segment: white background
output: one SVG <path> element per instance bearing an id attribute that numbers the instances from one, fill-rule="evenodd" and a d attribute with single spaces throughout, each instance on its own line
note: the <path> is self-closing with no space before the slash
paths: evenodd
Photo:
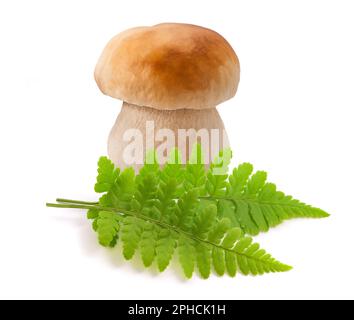
<path id="1" fill-rule="evenodd" d="M 2 0 L 0 4 L 0 126 L 1 148 L 0 186 L 1 190 L 0 231 L 0 298 L 18 298 L 179 299 L 291 299 L 354 298 L 354 235 L 353 189 L 354 179 L 353 127 L 354 113 L 354 1 L 282 1 L 185 1 L 98 1 L 30 1 Z M 106 139 L 120 108 L 120 101 L 101 95 L 92 77 L 95 64 L 106 42 L 115 34 L 129 27 L 154 24 L 167 21 L 199 24 L 216 30 L 226 37 L 238 53 L 242 70 L 240 87 L 236 98 L 218 107 L 229 133 L 236 163 L 248 161 L 269 173 L 269 180 L 277 183 L 280 189 L 331 213 L 331 218 L 324 220 L 298 220 L 289 222 L 256 239 L 277 258 L 296 267 L 291 272 L 257 277 L 220 278 L 213 276 L 207 281 L 195 277 L 190 281 L 184 281 L 177 266 L 160 275 L 154 269 L 145 271 L 137 258 L 132 264 L 121 259 L 119 249 L 109 250 L 99 247 L 89 224 L 82 211 L 46 209 L 45 202 L 54 200 L 58 196 L 82 199 L 96 199 L 93 189 L 98 156 L 106 154 Z"/>

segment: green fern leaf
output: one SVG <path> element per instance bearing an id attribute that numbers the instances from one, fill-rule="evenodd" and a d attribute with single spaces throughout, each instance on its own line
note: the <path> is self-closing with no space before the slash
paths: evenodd
<path id="1" fill-rule="evenodd" d="M 142 230 L 141 221 L 137 217 L 128 216 L 122 219 L 121 226 L 121 239 L 123 243 L 123 255 L 126 260 L 131 260 L 133 257 L 139 245 L 141 237 Z"/>
<path id="2" fill-rule="evenodd" d="M 244 192 L 244 195 L 251 197 L 251 198 L 256 197 L 256 196 L 263 187 L 264 186 L 267 179 L 267 173 L 263 171 L 258 171 L 249 178 L 251 179 L 249 179 Z"/>
<path id="3" fill-rule="evenodd" d="M 215 247 L 212 250 L 212 261 L 214 268 L 215 272 L 220 276 L 222 276 L 225 274 L 226 266 L 225 251 L 222 250 L 222 249 Z M 236 274 L 236 270 L 235 268 L 235 272 Z"/>
<path id="4" fill-rule="evenodd" d="M 243 192 L 247 184 L 249 178 L 253 171 L 253 166 L 248 163 L 244 163 L 240 165 L 239 164 L 238 168 L 235 168 L 229 178 L 228 195 L 234 198 L 240 196 Z"/>
<path id="5" fill-rule="evenodd" d="M 230 149 L 226 149 L 219 154 L 211 165 L 208 171 L 207 176 L 206 189 L 207 193 L 211 196 L 224 196 L 226 192 L 226 189 L 228 185 L 227 181 L 230 162 L 232 157 L 232 153 Z"/>
<path id="6" fill-rule="evenodd" d="M 209 278 L 211 271 L 211 256 L 212 246 L 207 244 L 199 243 L 196 244 L 197 266 L 200 274 L 202 278 L 206 279 Z"/>
<path id="7" fill-rule="evenodd" d="M 223 218 L 227 218 L 231 222 L 232 226 L 237 227 L 239 227 L 245 230 L 245 228 L 241 226 L 240 222 L 241 220 L 235 213 L 235 206 L 233 202 L 226 200 L 221 199 L 215 202 L 217 206 L 218 216 L 219 219 Z M 249 224 L 253 223 L 249 220 Z M 247 213 L 247 217 L 249 216 Z"/>
<path id="8" fill-rule="evenodd" d="M 176 208 L 176 204 L 175 197 L 177 196 L 177 192 L 178 188 L 176 180 L 173 178 L 165 182 L 161 182 L 158 188 L 156 201 L 154 203 L 155 209 L 154 207 L 155 216 L 154 214 L 155 219 L 161 220 L 171 224 Z"/>
<path id="9" fill-rule="evenodd" d="M 137 177 L 137 183 L 139 183 L 139 179 L 143 177 L 147 174 L 152 174 L 156 176 L 156 177 L 160 177 L 161 169 L 160 171 L 160 166 L 158 160 L 156 151 L 152 150 L 146 152 L 146 158 L 145 156 L 144 166 L 140 169 L 139 174 Z"/>
<path id="10" fill-rule="evenodd" d="M 87 212 L 87 219 L 92 220 L 97 219 L 99 215 L 99 210 L 95 209 L 89 209 Z"/>
<path id="11" fill-rule="evenodd" d="M 242 233 L 240 228 L 232 228 L 227 231 L 224 238 L 222 242 L 222 247 L 228 249 L 232 249 L 235 245 L 236 241 L 240 239 Z"/>
<path id="12" fill-rule="evenodd" d="M 136 185 L 136 189 L 134 195 L 132 206 L 134 206 L 134 210 L 139 211 L 149 216 L 151 209 L 155 203 L 157 190 L 158 186 L 158 179 L 155 174 L 149 173 L 145 173 L 142 177 L 138 176 L 136 181 L 140 181 Z"/>
<path id="13" fill-rule="evenodd" d="M 98 168 L 97 170 L 98 174 L 96 179 L 96 183 L 94 188 L 96 193 L 102 193 L 110 191 L 115 183 L 118 177 L 120 172 L 119 168 L 115 168 L 113 162 L 106 157 L 101 157 L 98 162 Z M 89 220 L 93 220 L 93 228 L 96 232 L 98 227 L 97 225 L 98 219 L 100 210 L 94 209 L 89 209 L 87 212 L 87 217 Z M 109 206 L 113 204 L 107 200 L 107 194 L 104 194 L 99 201 L 102 206 Z"/>
<path id="14" fill-rule="evenodd" d="M 189 231 L 193 227 L 194 217 L 199 203 L 198 196 L 198 189 L 191 189 L 191 190 L 182 195 L 182 197 L 178 201 L 177 205 L 175 209 L 176 225 L 182 229 Z"/>
<path id="15" fill-rule="evenodd" d="M 216 221 L 217 211 L 217 209 L 215 205 L 210 205 L 199 212 L 198 212 L 194 219 L 193 233 L 197 236 L 203 239 L 206 239 L 208 235 L 214 225 Z"/>
<path id="16" fill-rule="evenodd" d="M 101 211 L 96 221 L 97 225 L 96 231 L 97 231 L 99 242 L 102 246 L 107 247 L 113 247 L 116 245 L 118 237 L 118 232 L 120 227 L 119 220 L 120 222 L 119 216 L 111 212 Z"/>
<path id="17" fill-rule="evenodd" d="M 228 251 L 226 252 L 225 253 L 225 264 L 227 272 L 230 277 L 234 277 L 236 276 L 238 267 L 237 262 L 237 256 L 236 256 L 232 253 Z"/>
<path id="18" fill-rule="evenodd" d="M 155 249 L 156 247 L 157 238 L 157 234 L 155 225 L 149 222 L 145 222 L 143 226 L 143 231 L 141 236 L 140 249 L 141 257 L 145 267 L 147 267 L 151 266 L 153 262 L 156 255 Z"/>
<path id="19" fill-rule="evenodd" d="M 179 240 L 178 241 L 178 246 L 179 260 L 181 265 L 183 269 L 184 275 L 189 279 L 191 278 L 194 272 L 196 260 L 196 252 L 195 245 L 194 241 L 184 236 L 180 236 Z"/>
<path id="20" fill-rule="evenodd" d="M 167 163 L 163 168 L 161 172 L 161 182 L 163 182 L 167 184 L 172 181 L 176 184 L 175 196 L 178 197 L 184 192 L 183 187 L 184 177 L 185 171 L 183 166 L 182 165 L 180 152 L 176 149 L 172 149 L 169 156 L 169 159 Z"/>
<path id="21" fill-rule="evenodd" d="M 204 157 L 200 144 L 196 144 L 193 149 L 188 162 L 185 167 L 184 186 L 185 190 L 188 191 L 192 189 L 197 189 L 200 195 L 204 195 L 205 191 L 206 175 Z"/>
<path id="22" fill-rule="evenodd" d="M 293 199 L 291 196 L 285 196 L 285 194 L 276 190 L 276 186 L 271 183 L 266 183 L 267 175 L 264 171 L 259 171 L 252 175 L 253 168 L 251 164 L 245 163 L 236 168 L 230 176 L 228 185 L 226 195 L 217 196 L 210 195 L 209 199 L 218 201 L 218 207 L 219 217 L 226 217 L 230 219 L 235 227 L 241 227 L 244 232 L 251 235 L 256 235 L 260 232 L 267 232 L 269 228 L 277 226 L 285 220 L 298 217 L 321 218 L 329 216 L 322 210 L 305 204 Z"/>
<path id="23" fill-rule="evenodd" d="M 97 193 L 101 193 L 109 191 L 116 180 L 119 174 L 119 169 L 115 167 L 113 163 L 106 157 L 101 157 L 98 162 L 98 172 L 97 181 L 95 185 L 95 190 Z"/>
<path id="24" fill-rule="evenodd" d="M 125 209 L 129 209 L 130 207 L 131 200 L 133 197 L 135 190 L 135 171 L 131 168 L 127 168 L 117 177 L 116 181 L 108 192 L 107 195 L 107 199 L 105 199 L 105 203 L 111 203 L 115 207 Z"/>
<path id="25" fill-rule="evenodd" d="M 98 228 L 98 223 L 100 210 L 92 208 L 87 211 L 87 219 L 92 220 L 92 227 L 95 232 L 97 232 Z M 101 207 L 108 207 L 113 206 L 113 205 L 109 199 L 107 193 L 103 195 L 102 195 L 98 203 Z"/>
<path id="26" fill-rule="evenodd" d="M 161 229 L 159 232 L 157 241 L 156 250 L 156 256 L 158 268 L 160 272 L 163 272 L 169 265 L 175 250 L 176 246 L 176 236 L 170 230 L 166 229 Z"/>
<path id="27" fill-rule="evenodd" d="M 227 231 L 231 228 L 231 224 L 229 219 L 225 218 L 222 219 L 217 221 L 212 229 L 209 233 L 208 238 L 209 242 L 218 244 L 221 242 L 225 235 Z"/>

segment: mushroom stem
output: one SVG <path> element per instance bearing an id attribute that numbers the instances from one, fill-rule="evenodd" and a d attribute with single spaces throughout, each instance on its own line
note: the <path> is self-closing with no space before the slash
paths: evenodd
<path id="1" fill-rule="evenodd" d="M 169 152 L 174 148 L 177 147 L 181 153 L 183 165 L 187 162 L 190 156 L 191 150 L 196 143 L 201 143 L 204 155 L 204 161 L 207 166 L 220 151 L 228 147 L 229 143 L 222 119 L 220 117 L 218 111 L 214 108 L 199 110 L 190 109 L 168 110 L 160 110 L 148 107 L 144 107 L 131 104 L 124 102 L 120 113 L 110 133 L 108 143 L 108 154 L 111 160 L 120 168 L 133 167 L 136 171 L 140 169 L 144 162 L 146 153 L 154 148 L 157 152 L 159 164 L 162 165 L 167 162 Z"/>

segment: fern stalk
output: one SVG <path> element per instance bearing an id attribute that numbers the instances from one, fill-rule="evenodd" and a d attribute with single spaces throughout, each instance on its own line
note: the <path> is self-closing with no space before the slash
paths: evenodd
<path id="1" fill-rule="evenodd" d="M 99 202 L 92 202 L 86 201 L 74 200 L 58 198 L 57 200 L 56 198 L 56 202 L 61 203 L 69 203 L 74 204 L 91 205 L 99 205 Z"/>

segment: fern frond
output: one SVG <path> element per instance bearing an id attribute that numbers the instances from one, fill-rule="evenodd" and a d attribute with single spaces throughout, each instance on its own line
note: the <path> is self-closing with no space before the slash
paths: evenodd
<path id="1" fill-rule="evenodd" d="M 209 278 L 212 264 L 217 275 L 224 275 L 226 271 L 231 276 L 235 276 L 238 270 L 245 274 L 261 274 L 267 272 L 289 270 L 287 266 L 279 263 L 269 256 L 256 245 L 252 244 L 250 238 L 243 238 L 241 229 L 234 226 L 241 226 L 244 231 L 249 229 L 254 233 L 269 226 L 264 217 L 259 211 L 259 207 L 255 203 L 249 203 L 250 199 L 268 200 L 275 193 L 271 185 L 265 183 L 266 175 L 262 171 L 251 176 L 252 166 L 247 164 L 241 165 L 228 180 L 227 169 L 231 157 L 220 153 L 206 174 L 204 164 L 198 162 L 202 159 L 201 148 L 196 146 L 194 160 L 183 169 L 178 162 L 178 154 L 172 154 L 177 163 L 172 162 L 160 170 L 155 162 L 144 166 L 136 178 L 130 168 L 116 175 L 106 195 L 101 197 L 100 204 L 115 207 L 123 212 L 128 209 L 136 213 L 113 221 L 109 220 L 111 216 L 107 214 L 103 215 L 92 210 L 89 211 L 89 216 L 95 220 L 96 230 L 101 236 L 101 244 L 108 246 L 114 244 L 119 234 L 123 244 L 123 254 L 126 259 L 131 259 L 139 248 L 143 263 L 148 268 L 156 258 L 158 269 L 162 272 L 167 268 L 177 248 L 180 262 L 186 278 L 190 278 L 197 267 L 202 278 Z M 216 205 L 207 205 L 206 201 L 199 198 L 204 188 L 211 197 L 216 196 Z M 225 174 L 214 177 L 213 173 L 218 164 Z M 178 194 L 179 187 L 184 180 L 185 192 Z M 112 172 L 112 168 L 105 161 L 104 165 Z M 280 193 L 276 193 L 278 200 L 282 198 Z"/>
<path id="2" fill-rule="evenodd" d="M 107 157 L 100 158 L 98 165 L 98 173 L 95 190 L 102 195 L 97 203 L 58 199 L 62 204 L 52 204 L 48 206 L 88 209 L 87 216 L 92 222 L 93 229 L 97 232 L 99 243 L 106 247 L 112 247 L 121 240 L 124 258 L 130 261 L 138 251 L 145 267 L 149 267 L 155 263 L 161 272 L 168 267 L 174 254 L 177 253 L 185 276 L 190 279 L 197 268 L 202 278 L 209 278 L 212 267 L 219 276 L 227 274 L 233 277 L 238 273 L 257 275 L 272 272 L 290 271 L 290 267 L 277 261 L 250 238 L 245 235 L 256 235 L 260 232 L 264 232 L 288 219 L 299 217 L 319 218 L 329 216 L 323 210 L 307 205 L 277 190 L 275 185 L 267 182 L 267 174 L 261 170 L 253 174 L 253 166 L 247 163 L 241 164 L 228 176 L 228 168 L 231 158 L 231 150 L 226 150 L 219 155 L 207 171 L 200 145 L 196 145 L 186 166 L 181 166 L 179 150 L 172 150 L 168 164 L 161 168 L 153 151 L 147 155 L 146 163 L 137 176 L 131 167 L 121 172 Z"/>
<path id="3" fill-rule="evenodd" d="M 210 276 L 212 265 L 217 275 L 224 275 L 226 271 L 232 278 L 239 271 L 246 275 L 251 274 L 255 275 L 272 272 L 282 272 L 290 270 L 290 267 L 279 262 L 273 258 L 263 250 L 248 237 L 244 237 L 241 229 L 233 227 L 228 219 L 224 218 L 220 220 L 216 219 L 218 209 L 212 204 L 199 210 L 195 208 L 195 201 L 200 201 L 195 196 L 196 191 L 189 191 L 176 206 L 177 211 L 194 211 L 195 215 L 189 215 L 188 223 L 177 219 L 175 224 L 171 224 L 142 215 L 141 212 L 129 211 L 118 208 L 106 208 L 107 212 L 102 213 L 99 218 L 105 218 L 107 223 L 98 223 L 104 235 L 102 244 L 111 246 L 111 240 L 121 239 L 123 246 L 123 256 L 130 261 L 139 248 L 142 260 L 146 267 L 151 266 L 155 259 L 158 267 L 161 272 L 167 268 L 177 248 L 180 263 L 186 277 L 190 279 L 197 268 L 201 277 L 206 279 Z M 112 221 L 113 225 L 108 225 L 115 213 L 119 218 Z"/>
<path id="4" fill-rule="evenodd" d="M 253 169 L 252 164 L 244 163 L 234 170 L 229 177 L 225 195 L 210 194 L 209 200 L 218 201 L 219 216 L 223 217 L 227 217 L 233 222 L 234 226 L 238 226 L 242 228 L 246 234 L 255 235 L 261 232 L 267 232 L 269 228 L 277 226 L 285 220 L 293 218 L 322 218 L 330 216 L 327 213 L 320 209 L 312 207 L 292 198 L 277 190 L 274 184 L 266 182 L 267 178 L 267 174 L 261 170 L 252 175 Z"/>

